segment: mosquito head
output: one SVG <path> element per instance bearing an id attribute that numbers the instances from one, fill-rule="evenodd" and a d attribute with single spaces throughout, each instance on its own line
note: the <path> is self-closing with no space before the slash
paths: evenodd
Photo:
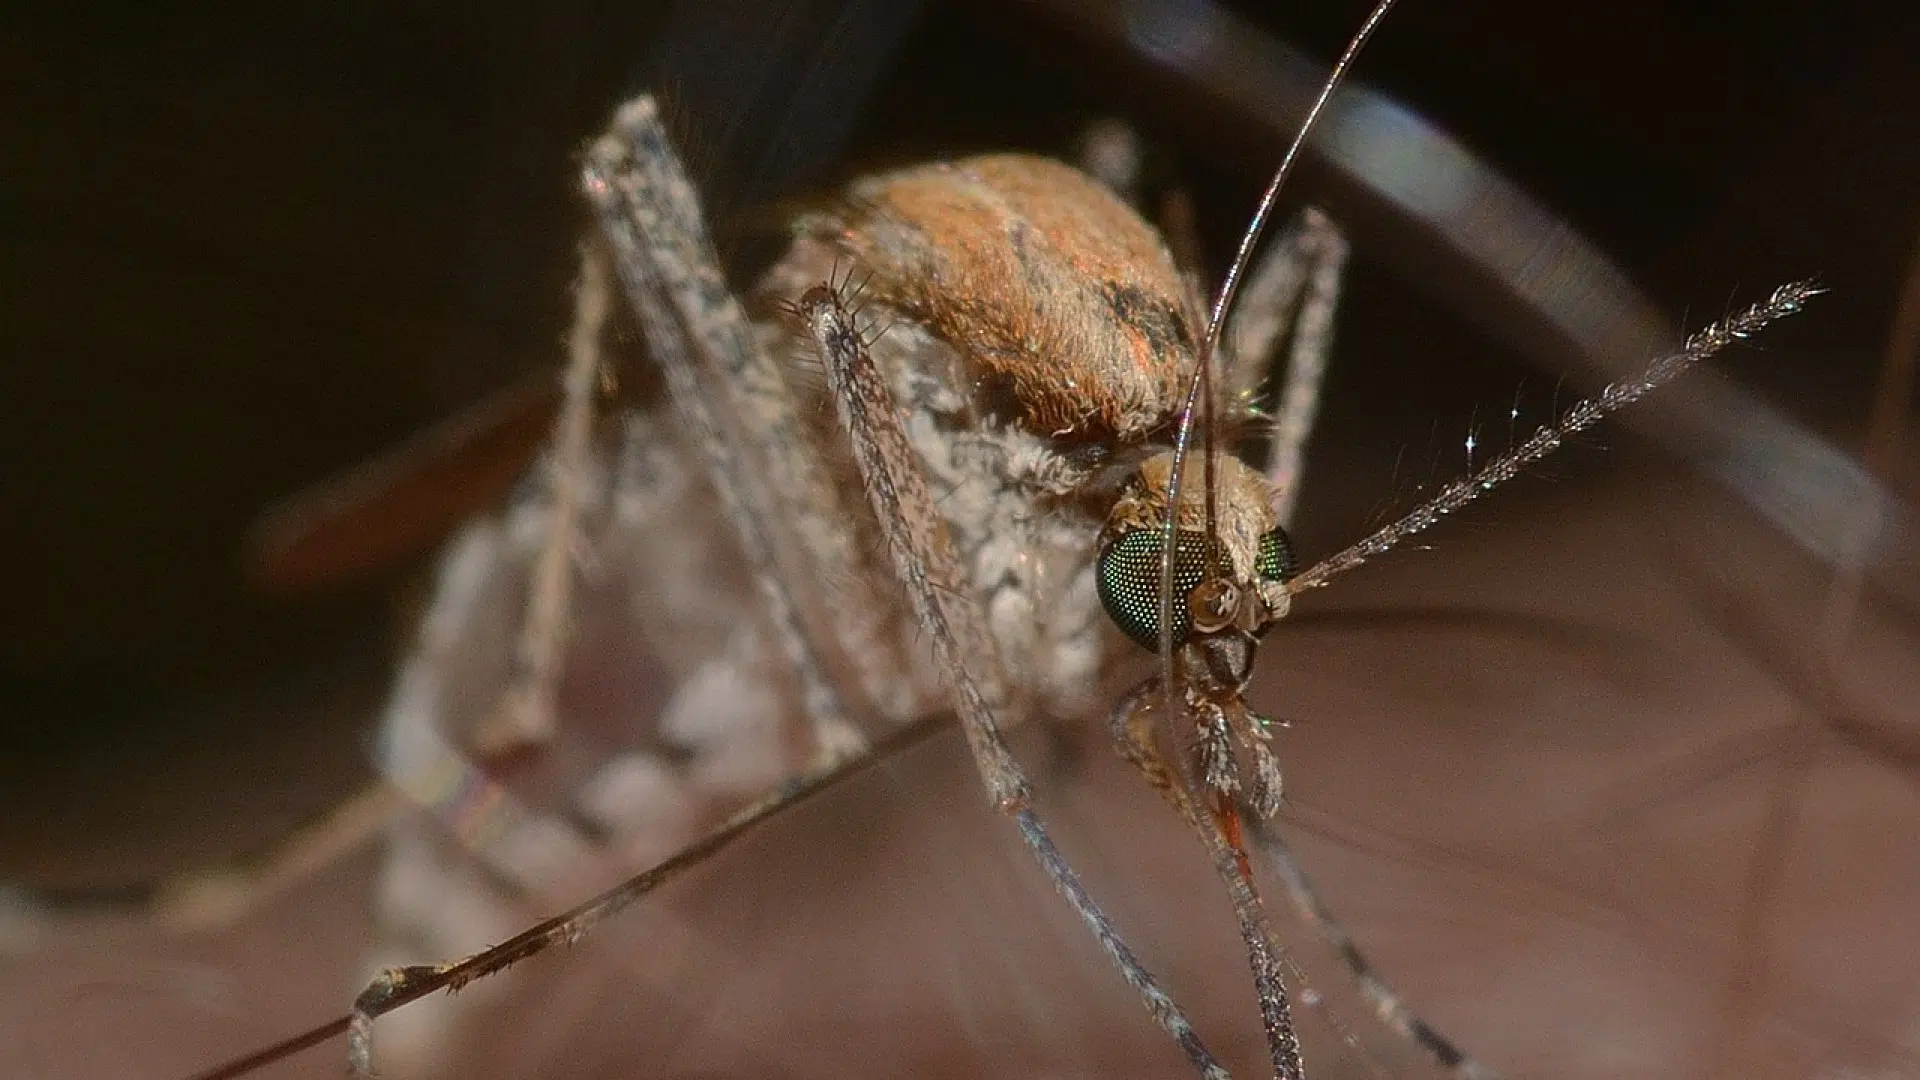
<path id="1" fill-rule="evenodd" d="M 1142 685 L 1143 708 L 1182 718 L 1180 741 L 1191 741 L 1196 779 L 1217 796 L 1216 812 L 1231 815 L 1231 795 L 1243 791 L 1257 814 L 1265 818 L 1279 811 L 1281 792 L 1280 768 L 1268 744 L 1269 721 L 1253 712 L 1244 701 L 1260 637 L 1289 610 L 1286 581 L 1296 570 L 1291 544 L 1275 516 L 1266 477 L 1228 454 L 1186 460 L 1186 483 L 1175 485 L 1176 454 L 1169 450 L 1148 459 L 1126 484 L 1100 535 L 1096 569 L 1097 588 L 1105 609 L 1121 630 L 1143 647 L 1163 651 L 1163 672 Z M 1164 586 L 1171 565 L 1171 594 Z M 1176 504 L 1174 487 L 1185 489 Z M 1153 687 L 1169 695 L 1164 703 Z"/>
<path id="2" fill-rule="evenodd" d="M 1286 613 L 1286 593 L 1280 581 L 1292 574 L 1292 551 L 1271 510 L 1271 493 L 1258 473 L 1215 449 L 1213 363 L 1233 303 L 1281 192 L 1316 122 L 1362 49 L 1394 5 L 1394 0 L 1380 0 L 1337 60 L 1263 193 L 1215 296 L 1181 409 L 1173 448 L 1140 471 L 1141 496 L 1132 502 L 1155 515 L 1146 519 L 1146 528 L 1160 532 L 1158 539 L 1125 537 L 1131 518 L 1115 532 L 1127 500 L 1110 516 L 1100 551 L 1100 592 L 1109 614 L 1137 641 L 1143 627 L 1159 652 L 1168 706 L 1177 705 L 1177 653 L 1196 629 L 1204 640 L 1216 640 L 1220 631 L 1235 628 L 1246 640 L 1243 665 L 1252 664 L 1252 640 Z M 1130 606 L 1117 610 L 1113 581 L 1138 551 L 1160 563 L 1160 583 L 1141 593 L 1158 608 L 1152 617 L 1140 617 Z M 1275 572 L 1269 579 L 1260 574 L 1261 551 L 1274 550 L 1265 561 Z M 1247 681 L 1242 672 L 1230 682 L 1234 693 Z M 1190 450 L 1198 450 L 1198 469 L 1194 469 Z M 1230 681 L 1213 678 L 1216 687 Z"/>
<path id="3" fill-rule="evenodd" d="M 1172 612 L 1172 639 L 1177 649 L 1193 638 L 1232 633 L 1254 641 L 1287 612 L 1288 595 L 1282 583 L 1296 569 L 1290 541 L 1276 520 L 1265 476 L 1229 455 L 1219 455 L 1214 463 L 1214 500 L 1209 514 L 1202 461 L 1189 457 L 1174 534 L 1172 603 L 1163 605 L 1162 574 L 1175 456 L 1170 450 L 1149 458 L 1127 483 L 1109 515 L 1099 539 L 1096 579 L 1103 606 L 1121 631 L 1148 650 L 1160 647 L 1162 610 Z"/>
<path id="4" fill-rule="evenodd" d="M 1260 636 L 1289 610 L 1286 580 L 1294 571 L 1291 547 L 1272 509 L 1271 489 L 1264 477 L 1220 449 L 1214 414 L 1217 399 L 1212 371 L 1228 314 L 1282 188 L 1308 136 L 1359 52 L 1395 2 L 1379 0 L 1330 73 L 1260 200 L 1213 302 L 1183 397 L 1171 450 L 1148 460 L 1114 509 L 1101 536 L 1096 577 L 1103 604 L 1125 634 L 1159 653 L 1160 673 L 1141 687 L 1164 717 L 1182 717 L 1190 730 L 1200 783 L 1212 791 L 1219 834 L 1209 838 L 1237 849 L 1236 792 L 1246 792 L 1256 813 L 1270 817 L 1280 807 L 1280 772 L 1267 743 L 1270 722 L 1249 710 L 1244 698 Z M 1237 852 L 1241 880 L 1251 880 L 1243 851 Z M 1189 768 L 1178 769 L 1184 786 L 1196 782 Z"/>

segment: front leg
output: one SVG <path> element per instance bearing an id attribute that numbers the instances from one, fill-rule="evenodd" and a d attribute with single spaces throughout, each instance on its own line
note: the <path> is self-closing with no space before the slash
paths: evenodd
<path id="1" fill-rule="evenodd" d="M 871 703 L 848 699 L 860 689 L 834 682 L 823 643 L 834 638 L 868 643 L 880 654 L 880 605 L 871 599 L 859 569 L 858 539 L 837 526 L 845 519 L 840 493 L 819 456 L 809 450 L 799 407 L 728 286 L 702 219 L 694 187 L 674 154 L 653 98 L 643 96 L 621 107 L 608 134 L 592 147 L 583 171 L 583 188 L 596 211 L 627 295 L 642 323 L 653 359 L 663 372 L 674 403 L 706 458 L 710 479 L 740 544 L 786 660 L 796 677 L 815 741 L 831 757 L 850 752 L 862 742 L 856 719 L 873 715 Z"/>
<path id="2" fill-rule="evenodd" d="M 1204 1046 L 1183 1013 L 1136 958 L 1105 913 L 1091 899 L 1030 806 L 1030 784 L 1001 735 L 993 710 L 1006 699 L 1000 668 L 984 619 L 965 591 L 965 579 L 889 391 L 847 306 L 832 288 L 817 285 L 801 297 L 794 308 L 820 350 L 834 403 L 909 605 L 927 637 L 950 689 L 984 784 L 996 808 L 1014 818 L 1029 849 L 1157 1020 L 1203 1077 L 1224 1078 L 1226 1073 Z"/>
<path id="3" fill-rule="evenodd" d="M 1316 422 L 1323 381 L 1332 346 L 1333 323 L 1348 255 L 1348 244 L 1330 217 L 1315 208 L 1308 208 L 1273 241 L 1273 246 L 1251 274 L 1229 328 L 1231 366 L 1226 383 L 1233 395 L 1253 394 L 1269 376 L 1284 338 L 1289 343 L 1285 380 L 1276 399 L 1265 472 L 1275 493 L 1275 515 L 1281 527 L 1290 529 L 1304 475 L 1304 452 Z"/>

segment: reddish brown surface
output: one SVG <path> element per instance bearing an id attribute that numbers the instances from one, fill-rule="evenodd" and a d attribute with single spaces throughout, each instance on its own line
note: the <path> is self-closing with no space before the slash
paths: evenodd
<path id="1" fill-rule="evenodd" d="M 1911 614 L 1861 613 L 1837 680 L 1812 680 L 1810 632 L 1824 595 L 1818 575 L 1733 504 L 1693 484 L 1640 480 L 1519 495 L 1480 521 L 1313 598 L 1269 642 L 1258 700 L 1296 724 L 1280 738 L 1302 858 L 1372 956 L 1444 1030 L 1496 1066 L 1525 1077 L 1894 1075 L 1920 1070 L 1920 1004 L 1913 911 L 1920 910 L 1920 796 L 1911 767 L 1834 736 L 1834 718 L 1911 744 L 1917 641 Z M 457 1076 L 1179 1076 L 1179 1064 L 981 799 L 959 740 L 951 736 L 764 830 L 705 873 L 572 951 L 531 961 L 496 989 L 461 1000 L 490 1018 L 449 1054 Z M 44 949 L 0 970 L 0 1038 L 32 1077 L 171 1076 L 336 1013 L 351 994 L 369 862 L 357 858 L 225 934 L 180 939 L 115 923 L 57 929 Z M 1200 853 L 1153 796 L 1091 739 L 1077 765 L 1045 770 L 1048 810 L 1066 850 L 1218 1047 L 1255 1073 L 1259 1034 L 1227 909 Z M 1380 1036 L 1315 946 L 1299 953 L 1347 1026 L 1371 1047 Z M 344 1050 L 337 1041 L 267 1075 L 336 1077 Z M 1337 1076 L 1354 1056 L 1309 1019 L 1309 1060 Z"/>

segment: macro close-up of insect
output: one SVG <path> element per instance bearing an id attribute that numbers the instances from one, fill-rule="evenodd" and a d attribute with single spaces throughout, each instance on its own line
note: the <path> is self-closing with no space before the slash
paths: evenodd
<path id="1" fill-rule="evenodd" d="M 1773 278 L 1766 260 L 1676 324 L 1580 235 L 1445 134 L 1374 89 L 1340 84 L 1370 33 L 1404 29 L 1387 0 L 1332 67 L 1259 53 L 1263 30 L 1204 4 L 1008 5 L 998 18 L 1182 80 L 1227 132 L 1238 109 L 1278 132 L 1264 196 L 1168 152 L 1164 119 L 1072 107 L 1027 150 L 923 130 L 822 182 L 826 150 L 791 166 L 809 193 L 778 195 L 703 125 L 699 68 L 664 64 L 576 154 L 578 214 L 560 359 L 388 458 L 275 510 L 252 532 L 251 573 L 270 590 L 322 592 L 435 548 L 363 741 L 377 775 L 224 873 L 177 872 L 158 887 L 9 891 L 0 1038 L 21 1041 L 19 1075 L 650 1075 L 1897 1076 L 1920 1070 L 1920 989 L 1908 972 L 1920 878 L 1912 448 L 1902 446 L 1920 324 L 1919 272 L 1895 262 L 1873 327 L 1800 333 L 1851 279 L 1818 263 Z M 1838 354 L 1884 343 L 1814 394 L 1798 351 Z M 852 59 L 856 4 L 823 23 L 847 81 L 878 68 Z M 1911 174 L 1887 163 L 1882 199 L 1911 241 Z M 931 60 L 923 91 L 892 89 L 898 114 L 952 89 Z M 1553 374 L 1530 380 L 1475 356 L 1505 347 Z M 1254 108 L 1263 69 L 1313 88 Z M 1413 350 L 1393 376 L 1349 374 L 1382 348 Z M 872 48 L 931 48 L 902 22 Z M 1382 264 L 1432 295 L 1380 283 Z M 1761 353 L 1761 377 L 1728 374 Z"/>

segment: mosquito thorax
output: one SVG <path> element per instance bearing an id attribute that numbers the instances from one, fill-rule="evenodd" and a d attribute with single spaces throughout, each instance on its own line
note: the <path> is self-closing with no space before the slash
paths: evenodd
<path id="1" fill-rule="evenodd" d="M 1161 236 L 1100 182 L 1059 161 L 1008 152 L 914 167 L 870 177 L 854 184 L 844 210 L 813 225 L 863 277 L 863 294 L 925 324 L 935 335 L 959 349 L 980 379 L 1003 383 L 1018 402 L 1029 428 L 1037 433 L 1134 441 L 1163 426 L 1179 406 L 1198 348 L 1197 318 L 1184 280 Z"/>
<path id="2" fill-rule="evenodd" d="M 1214 457 L 1215 502 L 1212 529 L 1208 528 L 1205 492 L 1206 470 L 1200 454 L 1189 456 L 1182 483 L 1174 564 L 1176 645 L 1193 635 L 1233 633 L 1256 639 L 1288 612 L 1289 598 L 1283 583 L 1296 569 L 1290 541 L 1274 515 L 1270 487 L 1265 476 L 1228 454 Z M 1158 649 L 1162 552 L 1169 505 L 1168 491 L 1173 472 L 1173 453 L 1167 450 L 1148 459 L 1124 485 L 1099 536 L 1096 584 L 1106 613 L 1125 635 L 1148 649 Z"/>

